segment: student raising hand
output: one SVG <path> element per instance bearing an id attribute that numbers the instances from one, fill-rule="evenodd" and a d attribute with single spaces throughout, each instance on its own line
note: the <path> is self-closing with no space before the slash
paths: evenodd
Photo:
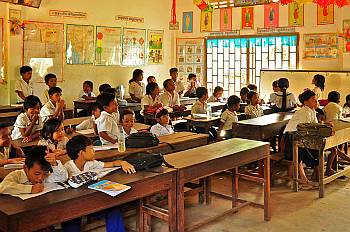
<path id="1" fill-rule="evenodd" d="M 31 192 L 32 194 L 36 193 L 40 193 L 41 192 L 44 190 L 44 186 L 43 183 L 37 183 L 33 185 L 32 188 Z"/>

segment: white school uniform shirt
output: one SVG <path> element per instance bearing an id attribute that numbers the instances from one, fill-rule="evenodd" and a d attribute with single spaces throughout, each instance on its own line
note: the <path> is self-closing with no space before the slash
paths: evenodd
<path id="1" fill-rule="evenodd" d="M 286 109 L 289 109 L 294 108 L 297 103 L 297 101 L 295 95 L 292 93 L 287 92 L 286 95 Z M 272 99 L 274 101 L 271 101 L 271 96 L 270 97 L 270 102 L 274 103 L 280 110 L 282 108 L 283 92 L 279 91 L 270 95 L 275 95 L 274 96 Z"/>
<path id="2" fill-rule="evenodd" d="M 349 106 L 345 106 L 343 109 L 343 117 L 347 117 L 348 114 L 350 114 L 350 107 Z"/>
<path id="3" fill-rule="evenodd" d="M 179 94 L 175 91 L 174 90 L 173 94 L 165 90 L 163 94 L 160 96 L 160 100 L 164 107 L 168 107 L 179 106 L 180 104 L 180 99 Z"/>
<path id="4" fill-rule="evenodd" d="M 258 104 L 255 106 L 254 106 L 250 104 L 245 107 L 244 111 L 246 115 L 250 115 L 251 118 L 255 118 L 260 117 L 264 115 L 263 112 L 263 110 L 259 104 Z"/>
<path id="5" fill-rule="evenodd" d="M 142 99 L 142 98 L 145 94 L 145 86 L 143 82 L 139 82 L 141 83 L 139 84 L 134 81 L 129 84 L 129 94 L 134 94 L 136 98 Z"/>
<path id="6" fill-rule="evenodd" d="M 78 175 L 84 172 L 93 171 L 98 172 L 104 169 L 104 162 L 99 161 L 95 160 L 91 161 L 86 161 L 83 168 L 83 171 L 80 170 L 76 165 L 73 160 L 68 160 L 64 165 L 68 173 L 68 176 L 71 177 L 77 175 Z"/>
<path id="7" fill-rule="evenodd" d="M 323 109 L 324 112 L 326 117 L 326 121 L 336 121 L 342 118 L 342 107 L 338 104 L 333 102 L 329 102 Z"/>
<path id="8" fill-rule="evenodd" d="M 92 92 L 91 91 L 90 96 L 88 95 L 90 94 L 85 93 L 82 89 L 79 93 L 78 98 L 82 98 L 83 96 L 95 97 L 97 96 Z"/>
<path id="9" fill-rule="evenodd" d="M 197 100 L 193 106 L 192 106 L 191 110 L 191 114 L 206 114 L 205 104 L 201 102 L 198 99 L 198 102 Z"/>
<path id="10" fill-rule="evenodd" d="M 169 125 L 163 126 L 158 123 L 157 124 L 152 126 L 150 130 L 150 132 L 158 137 L 161 136 L 173 134 L 174 132 L 173 128 Z"/>
<path id="11" fill-rule="evenodd" d="M 105 111 L 102 111 L 100 116 L 96 121 L 98 133 L 102 132 L 106 132 L 110 137 L 116 140 L 118 138 L 119 132 L 118 121 L 119 123 L 119 113 L 114 113 L 110 114 Z M 101 136 L 100 139 L 103 145 L 111 145 L 112 143 L 108 142 L 110 141 L 104 140 Z"/>
<path id="12" fill-rule="evenodd" d="M 123 134 L 124 132 L 125 137 L 127 137 L 134 133 L 138 133 L 138 131 L 136 129 L 132 128 L 131 129 L 129 134 L 126 133 L 124 129 L 125 128 L 121 128 L 123 129 Z"/>
<path id="13" fill-rule="evenodd" d="M 323 91 L 318 87 L 316 87 L 312 90 L 316 95 L 317 100 L 325 99 L 323 97 Z"/>
<path id="14" fill-rule="evenodd" d="M 174 82 L 175 86 L 175 90 L 177 93 L 182 92 L 184 92 L 185 89 L 184 84 L 180 81 L 182 80 L 178 80 Z"/>
<path id="15" fill-rule="evenodd" d="M 225 130 L 231 130 L 234 122 L 235 123 L 238 122 L 238 117 L 236 112 L 235 111 L 233 112 L 227 109 L 221 114 L 221 118 L 220 121 L 224 124 L 222 129 Z"/>
<path id="16" fill-rule="evenodd" d="M 14 90 L 23 92 L 24 96 L 26 97 L 30 95 L 33 95 L 33 86 L 31 82 L 29 80 L 29 83 L 26 82 L 21 78 L 16 81 Z M 21 99 L 17 94 L 17 102 L 22 102 L 25 100 Z"/>
<path id="17" fill-rule="evenodd" d="M 144 106 L 154 106 L 160 103 L 161 103 L 159 95 L 158 97 L 157 95 L 155 99 L 153 99 L 150 94 L 149 96 L 148 94 L 146 95 L 144 95 L 141 100 L 141 109 L 142 109 L 140 113 L 141 113 L 142 116 L 144 113 Z"/>
<path id="18" fill-rule="evenodd" d="M 271 93 L 269 98 L 269 102 L 273 104 L 277 103 L 276 102 L 276 97 L 277 97 L 275 92 L 273 93 Z"/>
<path id="19" fill-rule="evenodd" d="M 30 125 L 31 121 L 25 112 L 22 113 L 17 116 L 17 117 L 11 136 L 12 140 L 20 139 L 23 138 L 23 137 L 20 131 L 20 128 L 26 128 Z M 39 115 L 39 118 L 36 124 L 33 128 L 32 131 L 31 135 L 35 133 L 36 131 L 40 131 L 42 128 L 42 120 Z"/>
<path id="20" fill-rule="evenodd" d="M 95 122 L 96 120 L 95 121 L 95 117 L 93 114 L 90 118 L 85 120 L 78 125 L 77 124 L 76 129 L 77 131 L 82 130 L 94 129 Z"/>
<path id="21" fill-rule="evenodd" d="M 3 194 L 8 194 L 12 195 L 25 194 L 31 193 L 32 188 L 33 184 L 29 181 L 27 176 L 24 170 L 22 169 L 20 170 L 16 170 L 8 174 L 5 178 L 0 184 L 0 193 Z M 63 182 L 67 181 L 68 177 L 68 175 L 67 171 L 62 164 L 61 161 L 57 160 L 57 165 L 52 167 L 53 172 L 44 180 L 44 183 L 48 183 Z"/>
<path id="22" fill-rule="evenodd" d="M 289 121 L 284 131 L 284 133 L 289 132 L 297 131 L 297 125 L 301 123 L 318 123 L 317 117 L 316 116 L 316 112 L 315 110 L 310 108 L 307 106 L 303 106 L 302 108 L 294 113 L 292 117 Z"/>
<path id="23" fill-rule="evenodd" d="M 44 104 L 45 104 L 50 100 L 48 92 L 49 89 L 45 89 L 42 94 L 41 99 L 41 103 Z"/>
<path id="24" fill-rule="evenodd" d="M 51 102 L 51 100 L 49 101 L 41 108 L 40 115 L 41 118 L 43 123 L 45 123 L 50 117 L 54 115 L 56 110 L 56 106 Z"/>
<path id="25" fill-rule="evenodd" d="M 65 136 L 62 140 L 57 143 L 55 143 L 51 140 L 49 139 L 45 139 L 43 138 L 39 140 L 37 145 L 40 146 L 47 146 L 51 151 L 60 150 L 65 150 L 66 148 L 66 144 L 68 143 L 69 139 L 66 137 Z"/>
<path id="26" fill-rule="evenodd" d="M 213 95 L 210 97 L 209 98 L 207 101 L 208 103 L 213 102 L 220 102 L 220 99 L 218 99 Z"/>

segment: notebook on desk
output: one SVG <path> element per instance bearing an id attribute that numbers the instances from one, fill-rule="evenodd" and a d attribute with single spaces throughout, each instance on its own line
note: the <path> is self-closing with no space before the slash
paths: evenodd
<path id="1" fill-rule="evenodd" d="M 346 117 L 348 118 L 342 118 L 339 120 L 345 122 L 350 123 L 350 117 Z"/>

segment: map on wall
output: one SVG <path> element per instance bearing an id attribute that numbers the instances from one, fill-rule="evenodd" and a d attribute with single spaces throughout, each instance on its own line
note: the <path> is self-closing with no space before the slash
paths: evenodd
<path id="1" fill-rule="evenodd" d="M 123 28 L 123 32 L 122 53 L 122 65 L 127 66 L 135 66 L 144 65 L 145 63 L 145 53 L 146 31 L 145 29 L 129 28 Z"/>
<path id="2" fill-rule="evenodd" d="M 114 27 L 96 26 L 96 39 L 95 60 L 95 64 L 98 65 L 120 65 L 121 46 L 121 42 L 122 30 L 120 27 Z"/>
<path id="3" fill-rule="evenodd" d="M 94 60 L 94 25 L 79 25 L 67 24 L 66 29 L 66 64 L 93 64 Z"/>
<path id="4" fill-rule="evenodd" d="M 56 75 L 59 81 L 63 81 L 63 63 L 64 41 L 64 25 L 60 23 L 50 23 L 38 22 L 26 21 L 23 36 L 23 65 L 30 65 L 33 69 L 33 75 L 32 80 L 36 82 L 44 82 L 44 76 L 48 73 L 52 73 Z"/>
<path id="5" fill-rule="evenodd" d="M 164 31 L 162 30 L 148 30 L 148 64 L 162 64 L 163 62 L 163 53 L 164 49 L 163 47 L 164 35 Z"/>

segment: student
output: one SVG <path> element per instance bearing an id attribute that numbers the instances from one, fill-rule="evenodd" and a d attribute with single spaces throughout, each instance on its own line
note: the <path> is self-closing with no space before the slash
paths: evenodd
<path id="1" fill-rule="evenodd" d="M 10 132 L 9 128 L 4 124 L 0 122 L 0 166 L 3 166 L 7 164 L 18 163 L 24 162 L 24 154 L 21 148 L 12 143 Z"/>
<path id="2" fill-rule="evenodd" d="M 142 81 L 143 79 L 143 71 L 140 69 L 135 69 L 133 72 L 133 76 L 131 80 L 129 80 L 129 93 L 132 100 L 136 102 L 141 102 L 142 97 L 145 95 L 145 87 Z"/>
<path id="3" fill-rule="evenodd" d="M 94 104 L 93 108 L 92 109 L 92 116 L 88 119 L 85 120 L 75 127 L 77 131 L 82 130 L 94 129 L 95 133 L 97 133 L 97 128 L 96 123 L 95 121 L 100 117 L 101 113 L 101 112 L 97 104 Z"/>
<path id="4" fill-rule="evenodd" d="M 248 84 L 247 87 L 250 91 L 253 91 L 257 92 L 257 86 L 254 84 Z"/>
<path id="5" fill-rule="evenodd" d="M 45 183 L 60 182 L 65 182 L 68 177 L 67 171 L 59 160 L 56 160 L 55 153 L 47 153 L 47 148 L 44 146 L 36 146 L 29 151 L 26 156 L 25 161 L 24 168 L 20 170 L 16 170 L 7 175 L 0 185 L 0 194 L 8 194 L 15 195 L 22 194 L 39 193 L 43 191 Z"/>
<path id="6" fill-rule="evenodd" d="M 162 107 L 162 104 L 159 97 L 160 89 L 157 83 L 149 83 L 146 87 L 146 95 L 142 97 L 141 104 L 142 109 L 141 113 L 143 116 L 144 112 L 150 111 L 148 112 L 153 113 L 157 108 Z"/>
<path id="7" fill-rule="evenodd" d="M 278 86 L 278 80 L 274 81 L 273 81 L 272 85 L 273 93 L 270 94 L 269 103 L 272 104 L 276 104 L 276 94 L 274 93 L 278 93 L 280 90 Z"/>
<path id="8" fill-rule="evenodd" d="M 330 91 L 328 95 L 328 103 L 323 109 L 323 110 L 325 113 L 326 118 L 325 120 L 329 122 L 334 121 L 336 121 L 342 118 L 342 107 L 339 105 L 340 101 L 340 93 L 336 91 Z"/>
<path id="9" fill-rule="evenodd" d="M 196 90 L 199 86 L 200 88 L 200 84 L 197 80 L 197 76 L 195 74 L 191 73 L 188 76 L 188 82 L 187 89 L 184 95 L 185 97 L 189 97 L 193 98 L 196 97 Z"/>
<path id="10" fill-rule="evenodd" d="M 293 160 L 293 132 L 297 131 L 297 125 L 301 123 L 318 123 L 315 110 L 318 106 L 316 95 L 313 91 L 307 90 L 299 95 L 299 101 L 304 105 L 301 109 L 295 112 L 293 116 L 289 121 L 284 131 L 285 151 L 285 159 L 289 160 Z M 318 150 L 314 150 L 310 149 L 307 150 L 303 148 L 299 148 L 298 152 L 299 156 L 299 172 L 301 179 L 303 183 L 307 184 L 309 181 L 304 172 L 303 163 L 308 167 L 314 168 L 314 176 L 318 174 L 317 166 L 318 164 Z"/>
<path id="11" fill-rule="evenodd" d="M 84 81 L 83 85 L 83 89 L 79 92 L 79 94 L 78 98 L 82 98 L 86 100 L 91 100 L 96 99 L 96 95 L 93 92 L 93 82 L 89 81 Z"/>
<path id="12" fill-rule="evenodd" d="M 23 102 L 26 97 L 30 95 L 33 95 L 33 86 L 31 82 L 30 81 L 32 77 L 32 68 L 28 66 L 22 66 L 20 69 L 20 73 L 21 77 L 20 79 L 16 81 L 14 89 L 17 95 L 17 103 L 19 103 Z"/>
<path id="13" fill-rule="evenodd" d="M 102 83 L 99 87 L 99 92 L 100 94 L 106 90 L 107 88 L 111 88 L 111 86 L 109 84 L 105 83 L 103 85 Z"/>
<path id="14" fill-rule="evenodd" d="M 287 90 L 289 87 L 289 80 L 286 78 L 280 78 L 278 81 L 278 87 L 279 91 L 275 93 L 272 93 L 275 95 L 273 100 L 275 105 L 274 106 L 277 112 L 285 112 L 289 111 L 293 109 L 297 106 L 297 102 L 294 94 L 287 91 Z"/>
<path id="15" fill-rule="evenodd" d="M 135 117 L 135 115 L 133 111 L 129 109 L 127 109 L 123 111 L 122 122 L 122 127 L 125 135 L 127 138 L 130 134 L 137 133 L 138 133 L 138 131 L 132 127 L 134 127 Z"/>
<path id="16" fill-rule="evenodd" d="M 63 121 L 64 117 L 64 111 L 65 101 L 61 98 L 62 92 L 61 88 L 57 87 L 53 87 L 49 89 L 49 95 L 50 99 L 42 108 L 40 112 L 40 118 L 41 116 L 43 122 L 47 121 L 50 118 L 57 118 Z"/>
<path id="17" fill-rule="evenodd" d="M 147 78 L 147 82 L 148 84 L 151 83 L 156 83 L 156 78 L 153 76 L 148 76 Z"/>
<path id="18" fill-rule="evenodd" d="M 182 82 L 180 81 L 182 80 L 178 80 L 178 69 L 176 68 L 171 68 L 169 71 L 171 79 L 172 79 L 175 85 L 175 91 L 181 96 L 183 93 L 185 89 L 185 88 Z"/>
<path id="19" fill-rule="evenodd" d="M 206 114 L 206 110 L 205 105 L 208 98 L 208 92 L 206 88 L 204 87 L 200 87 L 196 89 L 196 94 L 198 98 L 198 99 L 194 105 L 192 107 L 191 112 L 192 116 L 194 114 Z"/>
<path id="20" fill-rule="evenodd" d="M 317 74 L 313 77 L 312 82 L 312 84 L 315 86 L 313 90 L 312 90 L 316 95 L 317 100 L 325 99 L 323 97 L 323 93 L 325 86 L 325 77 L 323 75 Z"/>
<path id="21" fill-rule="evenodd" d="M 175 90 L 175 84 L 172 79 L 168 79 L 163 82 L 164 92 L 160 97 L 160 100 L 164 107 L 169 107 L 173 108 L 174 111 L 182 111 L 186 109 L 186 107 L 182 105 L 180 105 L 180 100 L 179 95 Z"/>
<path id="22" fill-rule="evenodd" d="M 42 126 L 42 120 L 39 115 L 40 111 L 41 103 L 38 97 L 33 95 L 29 95 L 29 96 L 25 98 L 23 106 L 24 112 L 18 115 L 11 136 L 13 140 L 19 139 L 23 139 L 23 142 L 29 142 L 39 137 Z"/>
<path id="23" fill-rule="evenodd" d="M 44 90 L 41 100 L 42 104 L 45 104 L 50 100 L 48 90 L 53 87 L 56 87 L 57 85 L 57 79 L 56 75 L 50 73 L 46 75 L 45 74 L 44 80 L 45 78 L 45 82 L 48 87 L 48 88 Z"/>
<path id="24" fill-rule="evenodd" d="M 216 86 L 214 89 L 213 95 L 209 98 L 207 102 L 220 102 L 222 99 L 222 97 L 224 90 L 221 86 Z"/>
<path id="25" fill-rule="evenodd" d="M 219 130 L 219 134 L 227 139 L 232 137 L 232 128 L 234 123 L 238 121 L 238 117 L 236 111 L 240 110 L 240 101 L 241 101 L 239 97 L 235 95 L 233 95 L 228 98 L 227 104 L 225 106 L 221 115 Z"/>
<path id="26" fill-rule="evenodd" d="M 164 108 L 160 109 L 158 109 L 155 116 L 158 123 L 157 124 L 152 126 L 150 130 L 150 132 L 158 137 L 160 136 L 169 135 L 174 133 L 174 131 L 172 127 L 169 123 L 169 121 L 170 119 L 168 110 Z"/>
<path id="27" fill-rule="evenodd" d="M 346 96 L 346 103 L 344 104 L 343 111 L 343 117 L 349 117 L 350 115 L 350 94 Z"/>
<path id="28" fill-rule="evenodd" d="M 249 89 L 247 87 L 243 87 L 240 91 L 241 104 L 242 103 L 248 103 L 247 94 L 249 93 Z"/>
<path id="29" fill-rule="evenodd" d="M 51 151 L 52 152 L 56 154 L 56 156 L 60 156 L 66 154 L 66 145 L 69 139 L 65 136 L 65 132 L 63 124 L 59 119 L 55 118 L 51 118 L 46 121 L 41 132 L 41 139 L 38 143 L 38 145 L 47 146 Z"/>
<path id="30" fill-rule="evenodd" d="M 263 116 L 263 110 L 259 104 L 259 95 L 258 93 L 254 91 L 250 91 L 247 95 L 247 99 L 249 103 L 244 109 L 247 119 L 259 117 Z"/>
<path id="31" fill-rule="evenodd" d="M 102 93 L 97 97 L 96 101 L 101 111 L 101 113 L 100 117 L 96 120 L 97 128 L 98 133 L 101 141 L 104 145 L 116 144 L 119 133 L 118 122 L 119 124 L 119 119 L 118 104 L 115 99 L 115 96 L 111 94 L 107 93 Z"/>

